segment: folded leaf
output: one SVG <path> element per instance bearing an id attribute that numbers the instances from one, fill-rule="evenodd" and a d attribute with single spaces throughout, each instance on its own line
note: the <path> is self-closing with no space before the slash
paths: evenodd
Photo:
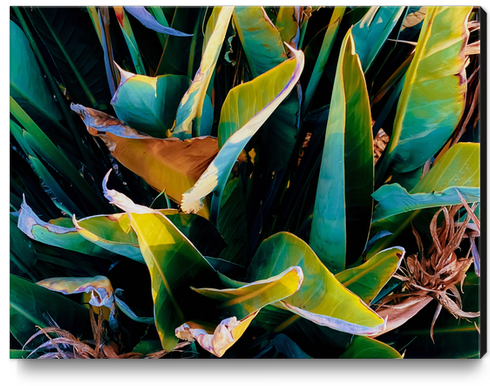
<path id="1" fill-rule="evenodd" d="M 129 307 L 120 297 L 123 290 L 121 289 L 116 289 L 114 293 L 114 299 L 116 304 L 121 311 L 127 316 L 131 319 L 137 322 L 148 324 L 154 324 L 155 322 L 154 318 L 153 316 L 149 317 L 140 317 L 135 314 Z M 158 344 L 161 346 L 160 342 L 158 340 Z"/>
<path id="2" fill-rule="evenodd" d="M 347 256 L 353 262 L 360 256 L 368 239 L 373 203 L 371 197 L 374 187 L 373 141 L 371 127 L 370 105 L 366 85 L 359 58 L 356 53 L 351 29 L 344 38 L 338 62 L 326 132 L 318 184 L 316 193 L 310 239 L 310 245 L 325 265 L 334 273 L 345 270 Z"/>
<path id="3" fill-rule="evenodd" d="M 163 138 L 171 136 L 171 130 L 175 123 L 177 110 L 180 100 L 189 86 L 189 79 L 181 75 L 165 75 L 154 77 L 134 74 L 119 68 L 121 76 L 121 81 L 111 101 L 118 118 L 122 120 L 127 125 L 141 132 L 145 133 L 154 137 Z"/>
<path id="4" fill-rule="evenodd" d="M 160 139 L 139 135 L 136 131 L 125 125 L 121 121 L 102 112 L 79 105 L 72 104 L 71 109 L 80 115 L 90 133 L 103 139 L 114 157 L 126 167 L 143 178 L 153 187 L 159 191 L 165 190 L 167 195 L 176 202 L 180 202 L 183 193 L 195 183 L 217 153 L 217 140 L 211 137 L 200 137 L 182 141 L 176 138 Z"/>
<path id="5" fill-rule="evenodd" d="M 219 15 L 215 25 L 214 31 L 209 39 L 202 57 L 201 65 L 190 87 L 185 94 L 180 103 L 177 113 L 177 120 L 173 135 L 182 138 L 187 138 L 201 135 L 201 130 L 208 131 L 207 126 L 212 125 L 212 118 L 210 123 L 202 119 L 203 111 L 203 106 L 206 94 L 227 30 L 233 11 L 234 7 L 230 6 L 224 6 L 219 9 Z"/>
<path id="6" fill-rule="evenodd" d="M 380 252 L 374 256 L 365 263 L 357 267 L 345 270 L 339 273 L 335 276 L 344 286 L 357 295 L 367 304 L 370 304 L 384 286 L 397 270 L 405 254 L 405 250 L 401 247 L 395 247 Z"/>
<path id="7" fill-rule="evenodd" d="M 206 350 L 218 357 L 222 357 L 225 353 L 243 334 L 259 311 L 252 313 L 242 320 L 237 320 L 237 318 L 233 317 L 222 320 L 213 332 L 209 331 L 209 327 L 205 327 L 195 323 L 189 322 L 184 324 L 176 329 L 175 333 L 178 338 L 189 341 L 197 340 L 198 343 Z M 204 328 L 208 328 L 207 332 Z"/>
<path id="8" fill-rule="evenodd" d="M 370 338 L 359 336 L 355 336 L 352 341 L 348 348 L 339 358 L 360 359 L 402 359 L 402 357 L 396 350 L 384 343 Z"/>
<path id="9" fill-rule="evenodd" d="M 217 222 L 221 199 L 226 182 L 238 156 L 250 139 L 278 106 L 284 100 L 294 87 L 298 80 L 304 65 L 304 57 L 302 52 L 291 49 L 295 57 L 283 63 L 264 74 L 249 82 L 234 88 L 228 94 L 223 106 L 219 125 L 227 121 L 229 126 L 228 132 L 229 137 L 214 160 L 191 189 L 183 195 L 182 208 L 183 212 L 197 212 L 202 206 L 202 199 L 209 193 L 214 191 L 212 205 L 213 206 L 211 219 L 213 223 Z M 253 101 L 252 105 L 256 108 L 250 108 L 248 103 L 243 103 L 243 109 L 241 103 L 247 101 Z M 223 132 L 220 126 L 219 131 Z"/>
<path id="10" fill-rule="evenodd" d="M 218 302 L 217 308 L 222 316 L 235 316 L 240 319 L 262 308 L 267 305 L 283 299 L 290 296 L 299 290 L 303 281 L 303 274 L 300 267 L 290 267 L 285 271 L 278 275 L 262 280 L 255 281 L 244 285 L 238 288 L 225 289 L 201 288 L 193 288 L 194 291 Z"/>
<path id="11" fill-rule="evenodd" d="M 192 34 L 188 34 L 181 32 L 169 27 L 161 25 L 143 6 L 124 6 L 124 9 L 133 16 L 139 21 L 146 27 L 155 31 L 158 32 L 173 36 L 186 37 L 192 36 Z"/>
<path id="12" fill-rule="evenodd" d="M 211 266 L 195 248 L 163 214 L 156 212 L 142 214 L 128 213 L 133 228 L 137 234 L 141 251 L 150 272 L 154 307 L 155 324 L 164 349 L 170 351 L 179 343 L 175 335 L 175 329 L 180 325 L 193 318 L 194 314 L 199 312 L 199 305 L 194 299 L 199 296 L 190 290 L 190 286 L 200 287 L 204 286 L 206 282 L 212 285 L 219 283 L 216 273 Z"/>
<path id="13" fill-rule="evenodd" d="M 399 100 L 391 138 L 382 163 L 383 173 L 391 162 L 396 172 L 409 172 L 421 166 L 441 148 L 451 135 L 463 114 L 467 84 L 465 68 L 465 49 L 469 34 L 466 24 L 472 6 L 454 7 L 428 7 L 414 56 L 405 76 L 405 81 Z"/>
<path id="14" fill-rule="evenodd" d="M 90 293 L 90 299 L 89 303 L 93 306 L 98 307 L 104 306 L 109 308 L 113 308 L 114 298 L 112 286 L 108 278 L 104 276 L 99 275 L 94 277 L 57 277 L 47 279 L 37 282 L 37 284 L 52 291 L 58 292 L 65 294 Z"/>
<path id="15" fill-rule="evenodd" d="M 312 250 L 304 241 L 289 233 L 280 232 L 262 242 L 251 262 L 246 275 L 246 281 L 261 280 L 277 274 L 291 266 L 299 266 L 303 270 L 304 280 L 300 289 L 293 295 L 275 304 L 280 307 L 284 308 L 313 322 L 337 330 L 355 334 L 370 335 L 382 330 L 385 322 L 375 313 L 357 296 L 344 287 L 322 263 Z"/>

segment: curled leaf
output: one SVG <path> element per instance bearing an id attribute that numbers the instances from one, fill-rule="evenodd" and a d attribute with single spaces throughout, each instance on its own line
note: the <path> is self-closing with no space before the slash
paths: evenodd
<path id="1" fill-rule="evenodd" d="M 280 104 L 289 94 L 295 86 L 302 72 L 304 65 L 304 53 L 290 48 L 295 57 L 284 62 L 248 83 L 235 87 L 228 95 L 226 101 L 236 99 L 242 89 L 250 93 L 270 93 L 270 88 L 277 90 L 278 94 L 268 95 L 271 99 L 266 101 L 263 108 L 252 113 L 244 120 L 239 110 L 234 109 L 233 116 L 220 118 L 220 123 L 226 119 L 236 127 L 213 161 L 192 188 L 185 192 L 182 198 L 182 210 L 187 213 L 196 212 L 203 207 L 202 199 L 211 192 L 215 191 L 212 204 L 213 206 L 211 220 L 216 223 L 224 188 L 234 164 L 239 155 L 250 139 Z"/>
<path id="2" fill-rule="evenodd" d="M 160 192 L 164 190 L 171 199 L 179 203 L 183 193 L 192 187 L 217 153 L 218 149 L 216 139 L 211 137 L 199 137 L 182 141 L 176 138 L 159 139 L 148 136 L 141 135 L 121 121 L 100 111 L 78 105 L 72 104 L 71 109 L 78 113 L 92 135 L 100 137 L 106 144 L 112 155 L 126 167 L 143 178 L 153 187 Z"/>
<path id="3" fill-rule="evenodd" d="M 112 286 L 108 278 L 104 276 L 99 275 L 94 277 L 83 277 L 79 278 L 67 277 L 58 277 L 47 279 L 37 282 L 37 284 L 53 291 L 65 294 L 90 293 L 91 298 L 89 302 L 92 306 L 98 307 L 105 306 L 110 308 L 113 307 L 114 296 Z"/>
<path id="4" fill-rule="evenodd" d="M 258 310 L 241 320 L 237 320 L 236 316 L 222 320 L 220 324 L 215 328 L 214 332 L 207 331 L 203 326 L 192 322 L 185 323 L 176 329 L 175 333 L 178 338 L 189 341 L 197 340 L 198 343 L 206 350 L 218 357 L 222 357 L 225 353 L 243 334 L 259 311 Z"/>

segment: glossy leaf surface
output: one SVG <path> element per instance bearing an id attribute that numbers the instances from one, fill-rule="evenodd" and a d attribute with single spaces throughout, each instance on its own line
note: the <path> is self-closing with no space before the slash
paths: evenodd
<path id="1" fill-rule="evenodd" d="M 252 282 L 238 288 L 219 289 L 207 288 L 193 288 L 193 290 L 202 295 L 212 299 L 218 302 L 217 308 L 221 315 L 229 317 L 234 316 L 240 319 L 260 309 L 269 304 L 276 302 L 292 295 L 299 290 L 302 284 L 304 276 L 300 267 L 290 267 L 285 272 L 267 279 Z"/>
<path id="2" fill-rule="evenodd" d="M 343 42 L 338 62 L 328 120 L 314 210 L 310 239 L 310 245 L 324 263 L 332 272 L 336 273 L 345 269 L 347 253 L 354 255 L 354 260 L 361 254 L 368 237 L 372 207 L 371 196 L 374 186 L 373 142 L 371 128 L 370 106 L 364 77 L 358 55 L 356 53 L 350 29 Z M 353 251 L 349 252 L 347 245 L 352 246 Z M 351 238 L 355 235 L 355 242 L 350 243 Z M 356 219 L 349 224 L 348 219 Z M 353 245 L 358 245 L 357 250 Z"/>
<path id="3" fill-rule="evenodd" d="M 216 157 L 192 188 L 183 195 L 182 210 L 186 212 L 197 212 L 202 206 L 202 199 L 211 192 L 215 191 L 212 202 L 213 210 L 211 218 L 215 224 L 218 216 L 223 191 L 229 175 L 238 156 L 250 139 L 278 106 L 284 100 L 294 87 L 302 71 L 304 64 L 304 57 L 301 51 L 293 51 L 296 57 L 285 62 L 252 81 L 236 87 L 229 92 L 222 109 L 220 123 L 228 122 L 226 133 L 219 136 L 222 142 L 224 138 L 228 138 Z M 224 133 L 224 129 L 219 128 L 220 133 Z M 253 100 L 252 104 L 244 103 Z M 244 106 L 243 110 L 240 106 Z"/>
<path id="4" fill-rule="evenodd" d="M 196 306 L 192 302 L 193 296 L 189 286 L 201 287 L 205 282 L 213 284 L 216 273 L 205 259 L 165 216 L 157 212 L 141 214 L 133 213 L 129 214 L 131 225 L 137 234 L 140 248 L 150 273 L 154 306 L 155 324 L 164 349 L 171 351 L 178 342 L 175 332 L 176 328 L 192 318 Z"/>
<path id="5" fill-rule="evenodd" d="M 394 170 L 398 172 L 409 172 L 421 166 L 441 148 L 453 132 L 460 119 L 463 112 L 466 92 L 465 49 L 469 33 L 465 24 L 472 7 L 429 7 L 421 30 L 414 57 L 407 71 L 403 88 L 399 100 L 392 134 L 382 166 L 386 168 L 389 163 L 393 163 Z"/>
<path id="6" fill-rule="evenodd" d="M 252 260 L 248 269 L 246 277 L 247 281 L 261 280 L 277 274 L 292 266 L 299 266 L 303 270 L 304 280 L 300 290 L 290 297 L 283 300 L 278 305 L 314 322 L 338 330 L 356 334 L 371 334 L 383 329 L 383 320 L 378 316 L 358 297 L 344 287 L 322 263 L 312 250 L 304 241 L 289 233 L 281 232 L 263 241 Z"/>
<path id="7" fill-rule="evenodd" d="M 370 304 L 384 286 L 397 270 L 405 254 L 405 250 L 400 247 L 395 247 L 380 252 L 374 256 L 365 263 L 357 267 L 345 270 L 339 273 L 335 276 L 345 287 L 360 297 L 366 304 Z"/>
<path id="8" fill-rule="evenodd" d="M 212 34 L 208 41 L 201 60 L 201 65 L 190 86 L 180 102 L 177 114 L 177 120 L 173 135 L 182 138 L 188 138 L 192 136 L 200 136 L 202 131 L 209 132 L 208 126 L 213 123 L 206 121 L 203 117 L 203 106 L 206 94 L 227 30 L 233 11 L 234 7 L 230 6 L 225 6 L 218 10 L 219 14 Z"/>

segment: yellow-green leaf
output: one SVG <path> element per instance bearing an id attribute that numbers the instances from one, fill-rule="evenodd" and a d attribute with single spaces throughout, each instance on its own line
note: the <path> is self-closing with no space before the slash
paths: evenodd
<path id="1" fill-rule="evenodd" d="M 219 9 L 219 15 L 212 35 L 209 39 L 202 57 L 201 65 L 191 85 L 181 100 L 177 113 L 177 120 L 173 135 L 182 138 L 187 138 L 200 135 L 200 126 L 206 122 L 202 122 L 203 106 L 207 90 L 224 40 L 234 7 L 230 6 L 224 6 Z"/>
<path id="2" fill-rule="evenodd" d="M 237 158 L 250 139 L 279 105 L 287 96 L 295 86 L 304 67 L 304 56 L 302 52 L 291 49 L 295 57 L 283 63 L 264 74 L 245 84 L 238 86 L 231 90 L 226 99 L 223 106 L 219 125 L 227 121 L 229 127 L 224 135 L 228 138 L 216 157 L 192 188 L 183 195 L 182 208 L 183 212 L 196 212 L 202 208 L 202 199 L 210 192 L 214 191 L 212 203 L 213 207 L 211 220 L 215 224 L 218 216 L 222 194 L 229 175 Z M 225 129 L 220 128 L 220 133 Z"/>
<path id="3" fill-rule="evenodd" d="M 344 287 L 322 263 L 309 246 L 302 240 L 290 233 L 280 232 L 263 241 L 252 260 L 248 269 L 246 277 L 247 281 L 261 280 L 277 274 L 292 266 L 299 266 L 303 271 L 304 277 L 303 286 L 294 294 L 274 305 L 288 310 L 317 324 L 329 327 L 344 332 L 361 335 L 371 335 L 383 330 L 384 321 L 357 296 Z"/>
<path id="4" fill-rule="evenodd" d="M 450 6 L 446 7 L 428 7 L 414 56 L 405 76 L 404 86 L 399 99 L 391 138 L 382 164 L 381 175 L 391 163 L 396 172 L 409 172 L 421 166 L 440 149 L 451 135 L 460 119 L 464 108 L 467 84 L 465 66 L 465 49 L 469 34 L 466 24 L 472 6 L 461 7 Z"/>
<path id="5" fill-rule="evenodd" d="M 365 263 L 357 267 L 345 270 L 334 276 L 348 289 L 360 297 L 366 304 L 370 304 L 384 286 L 397 270 L 405 254 L 405 250 L 401 247 L 394 247 L 378 253 Z"/>

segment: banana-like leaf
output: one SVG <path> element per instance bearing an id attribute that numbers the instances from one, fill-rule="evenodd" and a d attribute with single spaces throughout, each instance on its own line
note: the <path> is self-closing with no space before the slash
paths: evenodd
<path id="1" fill-rule="evenodd" d="M 429 7 L 421 30 L 414 57 L 407 71 L 403 88 L 398 103 L 392 134 L 381 165 L 381 175 L 391 163 L 396 172 L 409 172 L 421 166 L 441 148 L 451 135 L 459 121 L 464 109 L 467 84 L 465 66 L 465 49 L 469 34 L 466 24 L 472 6 L 465 7 Z"/>
<path id="2" fill-rule="evenodd" d="M 378 202 L 373 218 L 374 223 L 392 216 L 421 209 L 453 205 L 457 205 L 462 202 L 458 191 L 468 203 L 480 202 L 480 188 L 470 187 L 450 187 L 440 192 L 409 194 L 406 189 L 397 184 L 389 184 L 381 187 L 373 194 L 374 199 Z"/>
<path id="3" fill-rule="evenodd" d="M 195 183 L 217 153 L 217 142 L 215 138 L 209 137 L 200 137 L 182 141 L 176 138 L 160 139 L 141 135 L 118 120 L 102 112 L 79 105 L 72 104 L 71 109 L 79 114 L 90 133 L 103 139 L 114 157 L 125 166 L 146 180 L 152 186 L 159 191 L 165 190 L 167 195 L 176 202 L 180 202 L 183 193 Z"/>
<path id="4" fill-rule="evenodd" d="M 441 191 L 451 186 L 462 187 L 480 187 L 481 162 L 480 151 L 480 143 L 465 143 L 461 142 L 451 147 L 410 192 L 411 193 L 426 193 L 434 191 Z"/>
<path id="5" fill-rule="evenodd" d="M 279 32 L 269 18 L 263 7 L 257 6 L 246 6 L 242 7 L 236 7 L 233 14 L 233 20 L 253 76 L 255 78 L 284 62 L 287 58 L 284 48 L 284 45 Z"/>
<path id="6" fill-rule="evenodd" d="M 396 350 L 384 343 L 371 338 L 360 336 L 355 336 L 348 348 L 339 358 L 360 359 L 402 359 L 402 357 Z"/>
<path id="7" fill-rule="evenodd" d="M 119 68 L 121 76 L 121 82 L 111 102 L 118 117 L 127 125 L 141 132 L 145 133 L 154 137 L 163 138 L 172 136 L 170 130 L 173 128 L 180 99 L 184 94 L 189 86 L 189 81 L 187 77 L 179 75 L 164 75 L 156 77 L 150 77 L 142 75 L 137 75 Z"/>
<path id="8" fill-rule="evenodd" d="M 320 173 L 315 201 L 310 239 L 310 245 L 327 267 L 335 273 L 345 270 L 347 255 L 354 261 L 361 255 L 368 238 L 373 203 L 371 197 L 374 187 L 373 141 L 371 127 L 371 120 L 369 99 L 359 57 L 356 53 L 351 29 L 349 30 L 344 39 L 339 57 L 328 119 Z"/>
<path id="9" fill-rule="evenodd" d="M 87 217 L 78 221 L 73 217 L 72 221 L 79 234 L 88 241 L 111 252 L 124 256 L 144 264 L 143 256 L 141 254 L 136 234 L 132 230 L 128 216 L 124 212 L 112 215 Z"/>
<path id="10" fill-rule="evenodd" d="M 131 319 L 137 322 L 142 323 L 149 324 L 153 324 L 156 322 L 155 321 L 153 316 L 149 317 L 141 317 L 136 315 L 131 309 L 121 298 L 122 289 L 116 289 L 114 292 L 114 300 L 119 309 L 127 316 Z M 160 342 L 158 340 L 158 344 L 161 346 Z"/>
<path id="11" fill-rule="evenodd" d="M 357 295 L 367 304 L 370 304 L 379 292 L 398 269 L 406 251 L 401 247 L 395 247 L 380 252 L 365 263 L 357 267 L 345 270 L 339 273 L 335 276 L 344 286 Z"/>
<path id="12" fill-rule="evenodd" d="M 299 345 L 287 336 L 283 334 L 277 334 L 274 339 L 274 345 L 277 351 L 282 354 L 287 358 L 300 359 L 312 359 L 312 357 L 305 353 L 299 346 Z"/>
<path id="13" fill-rule="evenodd" d="M 324 71 L 325 66 L 327 62 L 334 43 L 346 8 L 338 6 L 334 8 L 334 9 L 319 52 L 311 75 L 306 90 L 302 110 L 304 113 L 307 111 Z"/>
<path id="14" fill-rule="evenodd" d="M 182 208 L 183 212 L 196 212 L 202 208 L 202 199 L 214 190 L 212 205 L 213 207 L 211 220 L 215 224 L 218 216 L 223 191 L 229 175 L 237 158 L 250 139 L 278 106 L 287 96 L 295 86 L 304 67 L 304 54 L 291 48 L 294 57 L 251 81 L 236 87 L 230 91 L 223 106 L 220 121 L 229 123 L 228 138 L 216 157 L 192 188 L 183 195 Z"/>
<path id="15" fill-rule="evenodd" d="M 479 201 L 480 193 L 480 144 L 472 143 L 459 143 L 449 149 L 432 168 L 408 194 L 404 189 L 398 186 L 386 185 L 377 190 L 373 195 L 383 201 L 382 205 L 378 204 L 375 209 L 373 216 L 373 231 L 388 230 L 394 234 L 385 238 L 373 249 L 373 253 L 381 250 L 392 244 L 401 232 L 414 221 L 417 216 L 425 211 L 412 209 L 423 209 L 431 206 L 438 202 L 436 206 L 461 204 L 461 200 L 456 189 L 470 202 Z M 382 192 L 393 192 L 399 193 L 400 200 L 395 200 L 392 194 L 386 198 Z M 385 211 L 384 206 L 389 209 Z"/>
<path id="16" fill-rule="evenodd" d="M 373 61 L 395 26 L 404 12 L 405 7 L 379 6 L 372 6 L 360 21 L 353 27 L 352 32 L 356 47 L 356 51 L 359 56 L 364 72 L 368 71 Z"/>
<path id="17" fill-rule="evenodd" d="M 288 310 L 317 324 L 329 327 L 340 331 L 362 335 L 370 335 L 382 330 L 385 322 L 375 313 L 357 296 L 344 287 L 322 263 L 309 246 L 302 240 L 290 233 L 282 232 L 274 235 L 262 242 L 251 262 L 247 272 L 246 278 L 248 282 L 265 279 L 278 274 L 292 266 L 299 266 L 303 270 L 304 278 L 302 286 L 294 295 L 281 301 L 275 305 Z"/>
<path id="18" fill-rule="evenodd" d="M 223 43 L 234 8 L 233 6 L 225 6 L 219 9 L 219 15 L 216 22 L 214 30 L 207 44 L 201 60 L 201 65 L 191 85 L 181 100 L 177 113 L 177 120 L 173 135 L 182 138 L 188 138 L 192 136 L 199 136 L 202 131 L 209 132 L 208 126 L 212 125 L 212 120 L 203 120 L 203 106 L 207 90 Z"/>
<path id="19" fill-rule="evenodd" d="M 107 257 L 108 253 L 102 248 L 87 240 L 79 234 L 75 227 L 68 227 L 43 221 L 37 216 L 27 204 L 24 199 L 22 203 L 17 225 L 22 232 L 32 239 L 45 244 L 86 254 L 102 257 Z"/>
<path id="20" fill-rule="evenodd" d="M 53 291 L 68 295 L 71 294 L 86 293 L 90 294 L 89 304 L 96 307 L 104 306 L 110 308 L 114 307 L 114 296 L 111 283 L 107 277 L 100 275 L 93 277 L 58 277 L 46 279 L 38 282 L 36 284 Z"/>
<path id="21" fill-rule="evenodd" d="M 225 319 L 215 328 L 214 332 L 210 329 L 208 325 L 204 326 L 198 323 L 187 322 L 177 328 L 175 331 L 176 336 L 180 339 L 191 341 L 197 340 L 198 343 L 206 350 L 218 357 L 222 357 L 229 348 L 241 337 L 248 327 L 259 311 L 255 311 L 240 321 L 235 316 Z"/>
<path id="22" fill-rule="evenodd" d="M 58 106 L 55 103 L 42 75 L 40 67 L 25 35 L 21 28 L 12 21 L 10 21 L 10 94 L 24 110 L 26 110 L 33 119 L 39 122 L 43 119 L 49 118 L 49 120 L 59 121 L 63 118 Z"/>
<path id="23" fill-rule="evenodd" d="M 255 281 L 244 285 L 238 288 L 225 289 L 203 288 L 193 288 L 193 290 L 200 294 L 212 299 L 219 303 L 216 307 L 220 312 L 220 315 L 229 317 L 234 316 L 241 319 L 269 304 L 279 301 L 292 295 L 299 290 L 303 282 L 304 277 L 301 267 L 291 267 L 278 275 L 262 280 Z"/>
<path id="24" fill-rule="evenodd" d="M 54 320 L 60 328 L 70 331 L 72 334 L 79 335 L 90 325 L 89 316 L 89 310 L 75 302 L 29 281 L 14 275 L 10 275 L 10 331 L 15 338 L 20 344 L 24 345 L 31 336 L 38 331 L 36 326 L 44 327 L 50 327 L 51 320 Z"/>
<path id="25" fill-rule="evenodd" d="M 480 145 L 476 143 L 459 143 L 448 150 L 443 156 L 409 193 L 404 188 L 397 184 L 389 184 L 381 187 L 372 195 L 378 203 L 373 216 L 373 223 L 377 222 L 395 215 L 420 209 L 460 204 L 461 200 L 458 191 L 468 203 L 480 202 Z"/>
<path id="26" fill-rule="evenodd" d="M 133 228 L 137 234 L 140 247 L 151 276 L 155 323 L 164 350 L 171 351 L 179 342 L 175 334 L 175 329 L 187 321 L 192 319 L 198 311 L 199 305 L 194 299 L 200 296 L 190 291 L 190 286 L 200 287 L 205 286 L 206 282 L 212 285 L 218 281 L 216 273 L 211 266 L 195 248 L 164 215 L 158 212 L 143 213 L 128 213 Z"/>
<path id="27" fill-rule="evenodd" d="M 25 359 L 29 356 L 32 351 L 33 350 L 22 350 L 10 349 L 10 354 L 9 358 L 12 359 Z"/>
<path id="28" fill-rule="evenodd" d="M 183 37 L 188 37 L 193 35 L 184 33 L 169 27 L 161 25 L 143 6 L 124 6 L 124 9 L 133 16 L 139 21 L 146 27 L 155 31 L 169 35 Z"/>

